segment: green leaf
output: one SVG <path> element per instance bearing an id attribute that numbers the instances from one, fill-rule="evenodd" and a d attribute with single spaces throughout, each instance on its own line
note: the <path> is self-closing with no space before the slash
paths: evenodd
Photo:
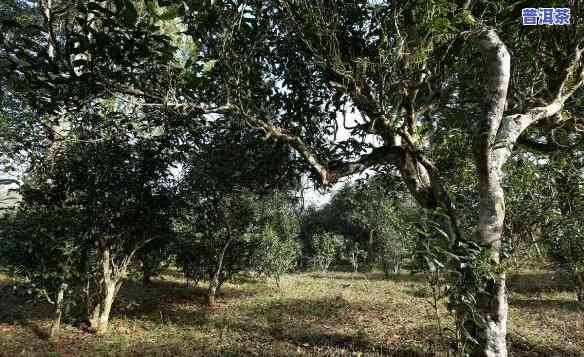
<path id="1" fill-rule="evenodd" d="M 147 1 L 146 3 L 146 7 L 148 11 L 152 17 L 158 17 L 158 11 L 159 7 L 156 1 Z"/>
<path id="2" fill-rule="evenodd" d="M 203 66 L 203 72 L 205 73 L 209 73 L 213 70 L 215 66 L 218 61 L 217 59 L 213 59 L 206 62 Z"/>
<path id="3" fill-rule="evenodd" d="M 138 14 L 136 9 L 131 1 L 126 1 L 124 10 L 122 13 L 123 18 L 127 25 L 134 25 L 136 22 L 138 18 Z"/>
<path id="4" fill-rule="evenodd" d="M 182 8 L 181 6 L 169 6 L 164 8 L 164 12 L 162 14 L 158 15 L 158 19 L 163 21 L 172 20 L 180 16 L 181 16 Z"/>

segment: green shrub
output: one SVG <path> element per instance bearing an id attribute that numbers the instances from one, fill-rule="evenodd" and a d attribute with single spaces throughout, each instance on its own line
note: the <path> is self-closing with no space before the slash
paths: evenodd
<path id="1" fill-rule="evenodd" d="M 314 255 L 312 259 L 313 267 L 322 272 L 326 272 L 329 268 L 343 244 L 343 237 L 339 235 L 327 232 L 322 232 L 314 234 L 312 241 Z"/>

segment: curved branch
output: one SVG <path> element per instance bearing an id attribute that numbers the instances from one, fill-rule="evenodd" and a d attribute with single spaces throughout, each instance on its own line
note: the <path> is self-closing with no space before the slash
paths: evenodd
<path id="1" fill-rule="evenodd" d="M 528 110 L 525 113 L 505 116 L 502 124 L 497 134 L 497 141 L 510 148 L 517 140 L 523 131 L 532 125 L 544 119 L 552 117 L 561 111 L 565 103 L 576 91 L 584 86 L 584 47 L 575 49 L 575 56 L 566 70 L 566 74 L 558 90 L 555 98 L 545 106 L 535 107 Z"/>
<path id="2" fill-rule="evenodd" d="M 252 126 L 263 130 L 267 137 L 272 138 L 286 143 L 303 157 L 317 174 L 324 185 L 334 184 L 341 178 L 362 172 L 367 169 L 377 166 L 391 164 L 399 165 L 402 155 L 404 149 L 399 146 L 385 146 L 373 149 L 371 153 L 361 156 L 358 160 L 352 161 L 338 161 L 327 163 L 322 163 L 312 150 L 310 150 L 300 137 L 289 134 L 284 130 L 264 120 L 251 116 L 246 116 L 246 121 Z"/>

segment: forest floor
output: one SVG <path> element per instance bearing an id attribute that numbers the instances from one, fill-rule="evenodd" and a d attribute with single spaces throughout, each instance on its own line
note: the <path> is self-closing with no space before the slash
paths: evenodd
<path id="1" fill-rule="evenodd" d="M 145 288 L 131 281 L 126 283 L 114 307 L 110 329 L 104 336 L 96 336 L 65 324 L 59 342 L 45 339 L 51 312 L 49 305 L 34 305 L 12 296 L 0 287 L 0 356 L 248 356 L 431 356 L 444 354 L 430 302 L 429 290 L 422 278 L 404 274 L 385 280 L 381 274 L 319 273 L 294 274 L 284 277 L 280 290 L 272 284 L 243 278 L 225 286 L 216 306 L 211 308 L 204 304 L 205 287 L 191 288 L 176 274 L 169 273 L 154 281 L 152 286 Z M 567 284 L 554 274 L 543 272 L 528 272 L 510 277 L 510 315 L 508 341 L 512 356 L 584 356 L 584 308 L 579 306 Z M 439 312 L 443 326 L 452 325 L 445 310 L 442 306 Z M 0 285 L 7 285 L 10 280 L 0 274 Z"/>

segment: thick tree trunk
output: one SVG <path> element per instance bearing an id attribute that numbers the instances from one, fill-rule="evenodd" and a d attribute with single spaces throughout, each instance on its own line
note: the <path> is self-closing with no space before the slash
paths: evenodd
<path id="1" fill-rule="evenodd" d="M 59 334 L 61 321 L 62 317 L 63 307 L 64 294 L 65 292 L 66 286 L 63 282 L 59 288 L 56 299 L 55 304 L 55 313 L 52 324 L 50 330 L 49 336 L 53 339 L 57 339 Z"/>
<path id="2" fill-rule="evenodd" d="M 104 334 L 107 330 L 112 307 L 116 296 L 122 284 L 122 279 L 131 258 L 131 256 L 127 259 L 115 270 L 111 254 L 109 248 L 104 248 L 100 254 L 101 264 L 101 278 L 97 281 L 96 294 L 92 296 L 97 300 L 91 300 L 89 307 L 91 310 L 89 322 L 90 320 L 91 329 L 97 334 Z"/>
<path id="3" fill-rule="evenodd" d="M 477 324 L 472 324 L 473 330 L 470 331 L 478 343 L 473 350 L 472 356 L 481 357 L 500 357 L 507 356 L 506 336 L 507 330 L 508 305 L 506 291 L 506 277 L 504 273 L 499 273 L 494 280 L 489 281 L 485 293 L 479 297 L 477 307 L 479 315 L 482 321 Z"/>
<path id="4" fill-rule="evenodd" d="M 508 156 L 508 151 L 494 151 L 487 143 L 487 134 L 481 139 L 485 140 L 485 145 L 479 145 L 477 160 L 479 168 L 480 184 L 480 213 L 478 242 L 490 252 L 492 270 L 496 271 L 500 263 L 499 256 L 503 229 L 504 209 L 504 196 L 501 183 L 502 175 L 502 166 Z M 487 282 L 487 293 L 479 297 L 476 308 L 479 316 L 485 323 L 481 324 L 473 323 L 472 318 L 466 315 L 468 311 L 458 311 L 457 314 L 470 334 L 478 343 L 472 349 L 473 356 L 507 357 L 506 336 L 507 313 L 508 309 L 505 287 L 505 274 L 501 273 L 492 281 Z M 446 190 L 438 175 L 430 165 L 425 165 L 423 161 L 406 155 L 402 163 L 401 174 L 409 189 L 421 206 L 431 209 L 441 209 L 447 214 L 448 218 L 440 221 L 440 226 L 454 240 L 461 237 L 454 208 L 448 197 Z M 495 102 L 500 110 L 499 114 L 503 115 L 503 107 L 500 100 Z M 506 93 L 493 93 L 493 97 L 498 97 L 503 94 L 503 104 Z"/>
<path id="5" fill-rule="evenodd" d="M 99 297 L 99 301 L 93 306 L 90 319 L 89 319 L 92 330 L 97 334 L 104 334 L 107 330 L 112 307 L 114 302 L 117 290 L 117 284 L 113 281 L 103 283 L 104 290 L 102 295 Z"/>
<path id="6" fill-rule="evenodd" d="M 499 38 L 495 31 L 490 30 L 482 35 L 480 41 L 481 52 L 486 61 L 486 77 L 484 81 L 485 100 L 483 105 L 484 115 L 480 124 L 477 138 L 476 155 L 479 178 L 479 196 L 480 200 L 479 211 L 478 242 L 488 251 L 491 270 L 496 272 L 500 264 L 500 252 L 505 212 L 504 192 L 502 185 L 503 173 L 502 168 L 510 154 L 510 149 L 506 146 L 496 142 L 503 118 L 510 76 L 510 56 L 504 44 Z M 497 273 L 495 278 L 487 282 L 486 292 L 478 297 L 477 308 L 482 323 L 474 324 L 473 336 L 479 343 L 473 347 L 473 356 L 498 357 L 507 357 L 506 339 L 508 306 L 506 296 L 505 273 Z"/>
<path id="7" fill-rule="evenodd" d="M 485 77 L 482 82 L 484 95 L 483 116 L 480 123 L 476 151 L 477 163 L 479 174 L 480 206 L 479 219 L 479 241 L 490 253 L 493 271 L 497 271 L 500 264 L 500 250 L 505 212 L 504 193 L 502 186 L 503 166 L 511 154 L 512 149 L 522 132 L 531 125 L 540 120 L 551 117 L 561 111 L 564 103 L 584 82 L 581 60 L 584 50 L 577 48 L 574 60 L 566 70 L 566 75 L 555 98 L 545 106 L 532 108 L 523 114 L 504 115 L 511 71 L 510 62 L 510 55 L 505 45 L 498 36 L 495 30 L 487 30 L 480 36 L 479 47 L 485 62 Z M 505 275 L 499 272 L 495 279 L 489 283 L 486 297 L 480 301 L 479 310 L 485 323 L 480 326 L 476 336 L 480 344 L 474 351 L 476 356 L 503 357 L 508 356 L 505 339 L 508 307 L 505 292 Z"/>
<path id="8" fill-rule="evenodd" d="M 99 325 L 101 312 L 101 305 L 100 300 L 102 299 L 100 299 L 89 306 L 88 305 L 89 312 L 88 310 L 89 316 L 89 322 L 91 329 L 95 331 L 96 330 L 98 325 Z"/>
<path id="9" fill-rule="evenodd" d="M 111 278 L 104 282 L 104 286 L 105 290 L 103 300 L 100 305 L 101 305 L 101 310 L 99 316 L 98 324 L 95 329 L 97 334 L 102 334 L 106 332 L 109 324 L 109 320 L 112 306 L 114 301 L 117 290 L 117 282 Z"/>

